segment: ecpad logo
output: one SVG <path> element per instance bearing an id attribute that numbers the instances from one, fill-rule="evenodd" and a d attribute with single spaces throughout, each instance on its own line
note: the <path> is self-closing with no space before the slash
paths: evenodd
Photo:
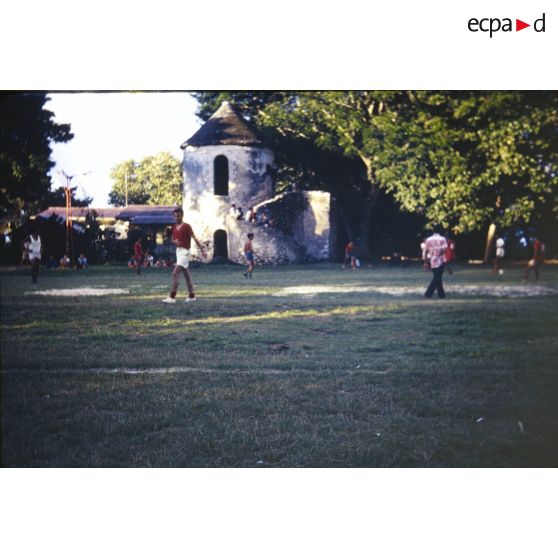
<path id="1" fill-rule="evenodd" d="M 468 22 L 468 29 L 472 32 L 488 32 L 491 39 L 493 34 L 500 31 L 505 32 L 513 32 L 512 18 L 484 18 L 480 19 L 472 18 Z M 533 28 L 535 32 L 545 32 L 545 13 L 543 13 L 541 18 L 535 20 L 533 24 Z M 515 32 L 520 31 L 528 27 L 532 25 L 519 19 L 515 19 Z"/>

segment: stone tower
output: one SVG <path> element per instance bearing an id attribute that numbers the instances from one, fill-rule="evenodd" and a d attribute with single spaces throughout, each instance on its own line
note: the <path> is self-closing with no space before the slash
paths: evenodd
<path id="1" fill-rule="evenodd" d="M 190 138 L 182 144 L 184 186 L 183 207 L 186 221 L 191 224 L 198 239 L 206 245 L 209 257 L 229 258 L 234 261 L 238 259 L 239 246 L 242 241 L 238 236 L 238 230 L 231 221 L 229 211 L 232 204 L 242 208 L 245 214 L 249 208 L 271 198 L 274 193 L 272 174 L 274 154 L 259 133 L 246 122 L 229 102 L 225 101 L 204 125 Z"/>

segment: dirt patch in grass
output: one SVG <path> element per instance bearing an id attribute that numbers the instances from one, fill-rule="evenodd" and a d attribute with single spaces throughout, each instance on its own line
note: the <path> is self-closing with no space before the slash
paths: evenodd
<path id="1" fill-rule="evenodd" d="M 398 297 L 413 295 L 423 295 L 426 288 L 411 286 L 347 286 L 321 285 L 303 285 L 285 288 L 273 294 L 273 296 L 286 296 L 290 295 L 313 296 L 324 294 L 375 293 Z M 446 286 L 446 293 L 500 297 L 520 298 L 558 294 L 555 288 L 538 285 L 461 285 Z"/>
<path id="2" fill-rule="evenodd" d="M 28 292 L 24 295 L 54 296 L 65 297 L 77 297 L 102 296 L 124 294 L 129 294 L 129 289 L 93 287 L 79 287 L 81 288 L 61 289 L 52 289 Z"/>

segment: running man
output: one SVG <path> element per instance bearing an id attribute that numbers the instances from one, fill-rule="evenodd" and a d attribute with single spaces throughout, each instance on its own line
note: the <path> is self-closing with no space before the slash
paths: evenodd
<path id="1" fill-rule="evenodd" d="M 182 208 L 176 208 L 173 212 L 176 223 L 172 228 L 172 242 L 176 247 L 176 265 L 172 274 L 173 282 L 169 297 L 162 301 L 169 304 L 176 303 L 176 295 L 178 290 L 180 274 L 184 274 L 188 291 L 188 297 L 184 302 L 192 302 L 196 300 L 195 296 L 190 272 L 188 268 L 190 259 L 191 240 L 194 240 L 203 258 L 207 257 L 203 247 L 195 236 L 191 226 L 187 223 L 183 222 L 183 212 Z"/>
<path id="2" fill-rule="evenodd" d="M 252 278 L 252 274 L 254 267 L 254 259 L 256 254 L 253 249 L 252 243 L 254 236 L 253 232 L 247 235 L 248 240 L 246 242 L 244 246 L 244 252 L 248 262 L 248 266 L 247 271 L 243 274 L 247 278 Z"/>

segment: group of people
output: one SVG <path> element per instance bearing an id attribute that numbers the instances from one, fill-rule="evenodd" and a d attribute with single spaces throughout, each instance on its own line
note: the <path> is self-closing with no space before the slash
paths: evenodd
<path id="1" fill-rule="evenodd" d="M 539 271 L 545 259 L 546 247 L 544 241 L 537 237 L 535 237 L 532 242 L 533 253 L 524 270 L 523 278 L 526 282 L 529 278 L 530 272 L 533 271 L 537 280 L 539 279 Z M 493 261 L 492 273 L 503 274 L 502 261 L 505 255 L 505 240 L 501 237 L 497 237 L 495 244 L 495 257 Z"/>
<path id="2" fill-rule="evenodd" d="M 275 220 L 270 217 L 268 207 L 261 208 L 257 211 L 251 206 L 245 216 L 242 207 L 238 207 L 233 203 L 230 208 L 229 215 L 237 220 L 263 226 L 265 227 L 274 226 Z"/>
<path id="3" fill-rule="evenodd" d="M 452 271 L 450 264 L 455 258 L 455 242 L 451 239 L 444 238 L 442 227 L 434 227 L 433 234 L 422 243 L 422 256 L 425 269 L 432 271 L 433 277 L 424 295 L 425 298 L 431 298 L 436 290 L 440 299 L 446 298 L 442 278 L 445 268 L 451 275 Z M 533 253 L 524 270 L 523 280 L 528 280 L 530 271 L 534 271 L 536 279 L 539 280 L 539 271 L 545 259 L 545 244 L 540 238 L 534 238 L 532 243 Z M 502 274 L 502 261 L 505 255 L 505 240 L 501 237 L 497 237 L 495 244 L 495 255 L 492 272 Z"/>
<path id="4" fill-rule="evenodd" d="M 202 257 L 206 257 L 205 250 L 189 224 L 185 222 L 182 208 L 177 207 L 172 214 L 176 221 L 171 230 L 171 241 L 176 247 L 176 264 L 171 260 L 158 260 L 156 267 L 170 267 L 174 265 L 171 290 L 168 297 L 162 301 L 168 304 L 176 303 L 180 277 L 184 276 L 188 294 L 186 302 L 196 301 L 195 293 L 189 268 L 192 240 L 196 243 Z M 446 268 L 452 274 L 451 264 L 455 258 L 455 242 L 443 236 L 443 228 L 435 226 L 432 233 L 421 245 L 424 268 L 432 272 L 432 279 L 424 294 L 424 298 L 431 299 L 436 291 L 439 299 L 444 299 L 446 295 L 443 284 L 443 274 Z M 31 262 L 31 275 L 33 284 L 37 283 L 39 266 L 42 252 L 41 238 L 34 229 L 23 244 L 23 260 Z M 539 271 L 545 257 L 545 243 L 536 237 L 533 242 L 533 255 L 524 270 L 524 280 L 528 279 L 531 269 L 535 274 L 535 278 L 539 280 Z M 131 266 L 140 274 L 142 265 L 153 265 L 153 257 L 143 252 L 142 241 L 139 237 L 134 245 L 134 253 Z M 244 245 L 244 252 L 247 262 L 247 268 L 243 275 L 251 280 L 254 269 L 256 255 L 253 246 L 254 234 L 250 232 Z M 351 240 L 345 247 L 344 267 L 349 264 L 355 270 L 360 264 L 356 256 L 355 243 Z M 505 241 L 500 236 L 495 242 L 496 252 L 492 267 L 494 272 L 501 270 L 501 262 L 505 254 Z M 83 252 L 77 260 L 77 267 L 86 269 L 89 263 Z M 60 268 L 67 268 L 70 264 L 70 260 L 66 253 L 60 261 Z"/>

